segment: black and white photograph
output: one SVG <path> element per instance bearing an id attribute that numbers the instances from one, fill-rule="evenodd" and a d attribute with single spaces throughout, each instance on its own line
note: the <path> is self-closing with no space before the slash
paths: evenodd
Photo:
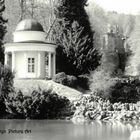
<path id="1" fill-rule="evenodd" d="M 0 140 L 140 140 L 140 47 L 140 0 L 0 0 Z"/>

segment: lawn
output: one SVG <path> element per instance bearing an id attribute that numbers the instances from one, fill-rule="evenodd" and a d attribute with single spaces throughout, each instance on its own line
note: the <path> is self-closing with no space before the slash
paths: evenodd
<path id="1" fill-rule="evenodd" d="M 14 85 L 15 89 L 20 90 L 26 95 L 30 95 L 31 94 L 33 90 L 39 90 L 37 89 L 46 90 L 51 89 L 57 93 L 58 95 L 67 97 L 70 100 L 75 100 L 81 97 L 82 95 L 82 93 L 74 89 L 70 88 L 66 86 L 64 86 L 60 84 L 56 83 L 51 80 L 14 80 Z"/>

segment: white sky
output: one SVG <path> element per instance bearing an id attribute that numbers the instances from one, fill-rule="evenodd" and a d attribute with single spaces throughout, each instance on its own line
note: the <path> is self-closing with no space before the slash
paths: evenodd
<path id="1" fill-rule="evenodd" d="M 130 14 L 128 13 L 134 14 L 138 14 L 136 13 L 140 12 L 140 0 L 89 0 L 89 3 L 93 1 L 94 2 L 96 3 L 105 9 L 111 11 L 116 11 L 120 13 L 126 13 Z"/>

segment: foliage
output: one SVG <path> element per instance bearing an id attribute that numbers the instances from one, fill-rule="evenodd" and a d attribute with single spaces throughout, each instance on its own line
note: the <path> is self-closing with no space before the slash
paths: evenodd
<path id="1" fill-rule="evenodd" d="M 20 91 L 11 93 L 6 100 L 5 105 L 6 103 L 6 110 L 8 114 L 7 117 L 19 119 L 53 119 L 66 117 L 66 114 L 70 108 L 70 104 L 69 100 L 65 97 L 58 96 L 56 93 L 51 90 L 47 90 L 49 91 L 33 91 L 30 96 L 26 96 Z"/>
<path id="2" fill-rule="evenodd" d="M 70 28 L 66 28 L 67 24 L 65 26 L 64 24 L 59 27 L 59 30 L 57 30 L 56 37 L 56 38 L 60 45 L 57 49 L 57 63 L 58 71 L 63 71 L 67 73 L 68 74 L 77 76 L 77 75 L 89 73 L 90 70 L 94 70 L 99 64 L 99 57 L 95 48 L 94 48 L 88 44 L 87 45 L 87 40 L 89 40 L 89 37 L 87 36 L 82 36 L 84 29 L 85 28 L 80 27 L 78 23 L 77 22 L 73 22 Z"/>
<path id="3" fill-rule="evenodd" d="M 11 92 L 13 91 L 13 81 L 14 75 L 11 70 L 11 69 L 7 67 L 2 65 L 1 63 L 0 66 L 0 95 L 4 96 L 5 97 Z"/>
<path id="4" fill-rule="evenodd" d="M 119 101 L 127 103 L 130 102 L 136 102 L 140 100 L 140 81 L 138 77 L 129 77 L 131 76 L 127 77 L 121 78 L 118 79 L 116 84 L 113 88 L 111 95 L 112 96 L 110 100 L 112 101 L 110 102 L 119 102 Z"/>
<path id="5" fill-rule="evenodd" d="M 139 69 L 140 69 L 139 56 L 140 49 L 139 48 L 140 41 L 139 37 L 140 31 L 139 32 L 140 24 L 139 26 L 140 18 L 139 16 L 138 16 L 135 21 L 135 24 L 134 29 L 131 34 L 127 40 L 127 46 L 126 44 L 127 50 L 128 56 L 129 56 L 126 68 L 126 73 L 124 74 L 128 75 L 135 76 L 140 74 Z"/>
<path id="6" fill-rule="evenodd" d="M 97 32 L 97 34 L 102 35 L 107 31 L 107 27 L 108 21 L 107 13 L 104 9 L 94 2 L 91 2 L 86 8 L 86 10 L 90 20 L 91 26 L 95 31 L 95 35 Z"/>
<path id="7" fill-rule="evenodd" d="M 97 71 L 91 72 L 90 81 L 90 89 L 93 95 L 95 95 L 99 96 L 103 98 L 110 98 L 111 96 L 111 95 L 113 88 L 117 81 L 117 78 L 112 77 L 112 75 L 108 72 L 104 70 L 99 68 L 100 69 L 95 70 Z"/>
<path id="8" fill-rule="evenodd" d="M 0 119 L 4 117 L 6 114 L 6 108 L 5 101 L 2 95 L 0 95 Z"/>
<path id="9" fill-rule="evenodd" d="M 67 84 L 69 87 L 76 88 L 78 84 L 77 82 L 77 78 L 76 77 L 71 75 L 67 75 Z"/>
<path id="10" fill-rule="evenodd" d="M 8 21 L 3 18 L 3 13 L 5 9 L 5 4 L 4 6 L 5 2 L 4 0 L 0 0 L 0 62 L 4 63 L 2 62 L 4 62 L 4 52 L 2 44 L 3 46 L 3 39 L 6 32 L 6 28 L 5 23 Z"/>
<path id="11" fill-rule="evenodd" d="M 129 43 L 129 41 L 125 42 L 127 40 L 129 40 L 129 38 L 133 32 L 134 28 L 135 28 L 136 20 L 135 20 L 138 16 L 122 14 L 120 14 L 116 12 L 108 12 L 95 3 L 94 2 L 90 2 L 89 6 L 86 9 L 88 14 L 90 18 L 91 26 L 95 31 L 94 40 L 95 38 L 95 43 L 96 49 L 97 47 L 102 55 L 101 64 L 102 65 L 103 65 L 105 69 L 107 69 L 112 72 L 117 73 L 123 73 L 125 69 L 126 63 L 128 56 L 127 52 L 128 48 L 126 44 Z M 108 39 L 106 39 L 105 38 L 106 42 L 104 41 L 104 36 L 108 36 Z M 130 41 L 130 43 L 131 45 L 131 42 L 135 42 L 134 41 Z M 112 33 L 110 32 L 111 30 L 112 32 Z"/>
<path id="12" fill-rule="evenodd" d="M 71 75 L 67 75 L 63 72 L 61 72 L 57 74 L 53 77 L 53 81 L 57 82 L 55 83 L 60 83 L 60 84 L 64 85 L 74 88 L 78 87 L 77 86 L 77 78 L 76 77 Z"/>
<path id="13" fill-rule="evenodd" d="M 96 49 L 95 49 L 93 41 L 93 36 L 94 32 L 91 29 L 87 14 L 86 13 L 84 8 L 86 4 L 86 0 L 80 0 L 76 1 L 72 0 L 63 0 L 65 1 L 59 0 L 59 4 L 56 8 L 56 12 L 55 12 L 57 20 L 56 28 L 54 30 L 54 39 L 57 44 L 59 44 L 57 51 L 57 60 L 58 60 L 57 64 L 61 64 L 57 66 L 59 72 L 62 71 L 66 72 L 68 74 L 77 76 L 77 75 L 89 73 L 90 70 L 94 70 L 99 64 L 99 56 Z M 64 66 L 68 66 L 66 67 L 62 67 L 62 63 Z"/>
<path id="14" fill-rule="evenodd" d="M 93 95 L 99 96 L 103 98 L 108 99 L 112 102 L 123 102 L 125 103 L 132 102 L 134 103 L 140 100 L 140 81 L 138 77 L 121 77 L 117 78 L 113 77 L 110 73 L 103 70 L 96 70 L 96 71 L 91 73 L 90 84 L 90 89 Z"/>
<path id="15" fill-rule="evenodd" d="M 6 113 L 5 98 L 7 98 L 8 94 L 13 91 L 13 80 L 14 76 L 10 69 L 8 67 L 4 66 L 0 63 L 0 118 L 2 118 Z"/>
<path id="16" fill-rule="evenodd" d="M 64 19 L 64 21 L 69 22 L 69 26 L 70 25 L 75 21 L 77 21 L 80 26 L 85 27 L 84 31 L 86 32 L 87 30 L 87 33 L 92 35 L 92 32 L 91 31 L 89 22 L 87 14 L 84 8 L 85 8 L 87 1 L 88 0 L 76 0 L 78 1 L 70 0 L 58 0 L 58 5 L 56 6 L 55 13 L 57 18 L 60 19 Z M 77 8 L 78 6 L 78 10 Z"/>
<path id="17" fill-rule="evenodd" d="M 87 75 L 80 75 L 77 77 L 78 81 L 78 86 L 85 90 L 89 90 L 89 76 Z"/>
<path id="18" fill-rule="evenodd" d="M 128 54 L 127 49 L 128 49 L 126 43 L 127 38 L 129 38 L 133 31 L 135 26 L 135 16 L 129 15 L 119 14 L 115 12 L 108 12 L 107 16 L 108 18 L 108 22 L 110 26 L 108 26 L 108 41 L 103 44 L 108 44 L 103 46 L 103 56 L 102 60 L 104 65 L 105 66 L 109 68 L 108 64 L 110 63 L 110 64 L 114 65 L 114 72 L 116 73 L 121 72 L 122 74 L 125 72 L 126 62 L 128 58 Z M 104 64 L 104 59 L 107 62 L 105 63 Z"/>
<path id="19" fill-rule="evenodd" d="M 112 103 L 108 100 L 103 99 L 97 96 L 91 95 L 87 96 L 84 96 L 80 99 L 74 102 L 73 108 L 75 113 L 74 112 L 73 118 L 72 120 L 77 123 L 78 121 L 79 123 L 78 119 L 82 118 L 83 120 L 83 117 L 85 121 L 87 120 L 91 121 L 92 120 L 106 120 L 104 121 L 112 120 L 125 121 L 129 121 L 133 120 L 135 121 L 139 121 L 140 113 L 139 111 L 140 107 L 139 102 L 135 103 L 122 103 L 120 102 L 116 103 Z"/>
<path id="20" fill-rule="evenodd" d="M 115 75 L 116 71 L 117 73 L 119 63 L 118 56 L 116 52 L 110 52 L 108 51 L 109 49 L 108 50 L 103 52 L 101 62 L 101 66 L 104 71 L 109 71 L 107 72 L 111 73 Z"/>
<path id="21" fill-rule="evenodd" d="M 101 7 L 92 1 L 86 8 L 87 14 L 88 14 L 91 25 L 92 30 L 95 30 L 94 37 L 94 43 L 95 47 L 99 50 L 100 53 L 103 44 L 102 39 L 102 37 L 107 31 L 108 17 L 106 16 L 107 12 Z"/>
<path id="22" fill-rule="evenodd" d="M 67 83 L 67 75 L 63 72 L 59 72 L 61 73 L 57 73 L 53 78 L 53 82 L 54 81 L 57 83 L 61 83 L 59 84 L 66 85 Z"/>
<path id="23" fill-rule="evenodd" d="M 5 14 L 5 18 L 6 16 L 8 20 L 7 27 L 7 32 L 5 36 L 5 40 L 6 42 L 10 42 L 14 39 L 12 39 L 12 34 L 15 30 L 16 27 L 20 20 L 21 21 L 23 19 L 33 18 L 40 22 L 43 27 L 45 32 L 48 33 L 48 31 L 50 27 L 54 21 L 55 20 L 54 11 L 54 5 L 58 4 L 57 3 L 57 0 L 44 0 L 40 2 L 41 1 L 35 0 L 16 0 L 8 1 L 10 0 L 5 0 L 5 7 L 6 5 Z M 51 34 L 50 35 L 51 37 Z"/>
<path id="24" fill-rule="evenodd" d="M 132 32 L 135 25 L 135 19 L 137 16 L 129 14 L 119 14 L 116 12 L 108 12 L 106 16 L 107 16 L 108 20 L 108 21 L 112 26 L 116 26 L 118 27 L 118 31 L 120 35 L 121 34 L 125 36 L 125 37 L 129 37 L 131 33 Z"/>
<path id="25" fill-rule="evenodd" d="M 119 34 L 118 29 L 116 26 L 115 32 L 110 26 L 108 33 L 105 35 L 104 36 L 103 41 L 102 54 L 101 65 L 103 69 L 115 74 L 119 74 L 117 73 L 120 72 L 123 74 L 123 73 L 125 69 L 126 58 L 126 54 L 124 46 L 124 41 L 123 36 Z"/>

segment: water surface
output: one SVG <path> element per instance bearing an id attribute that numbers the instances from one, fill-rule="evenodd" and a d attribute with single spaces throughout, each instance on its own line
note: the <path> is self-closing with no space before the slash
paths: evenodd
<path id="1" fill-rule="evenodd" d="M 6 120 L 0 120 L 0 140 L 129 140 L 129 137 L 132 130 L 135 130 L 140 129 L 140 125 L 136 124 L 126 124 L 118 122 L 111 122 L 107 123 L 103 122 L 95 122 L 91 124 L 74 124 L 70 121 L 50 120 Z"/>

